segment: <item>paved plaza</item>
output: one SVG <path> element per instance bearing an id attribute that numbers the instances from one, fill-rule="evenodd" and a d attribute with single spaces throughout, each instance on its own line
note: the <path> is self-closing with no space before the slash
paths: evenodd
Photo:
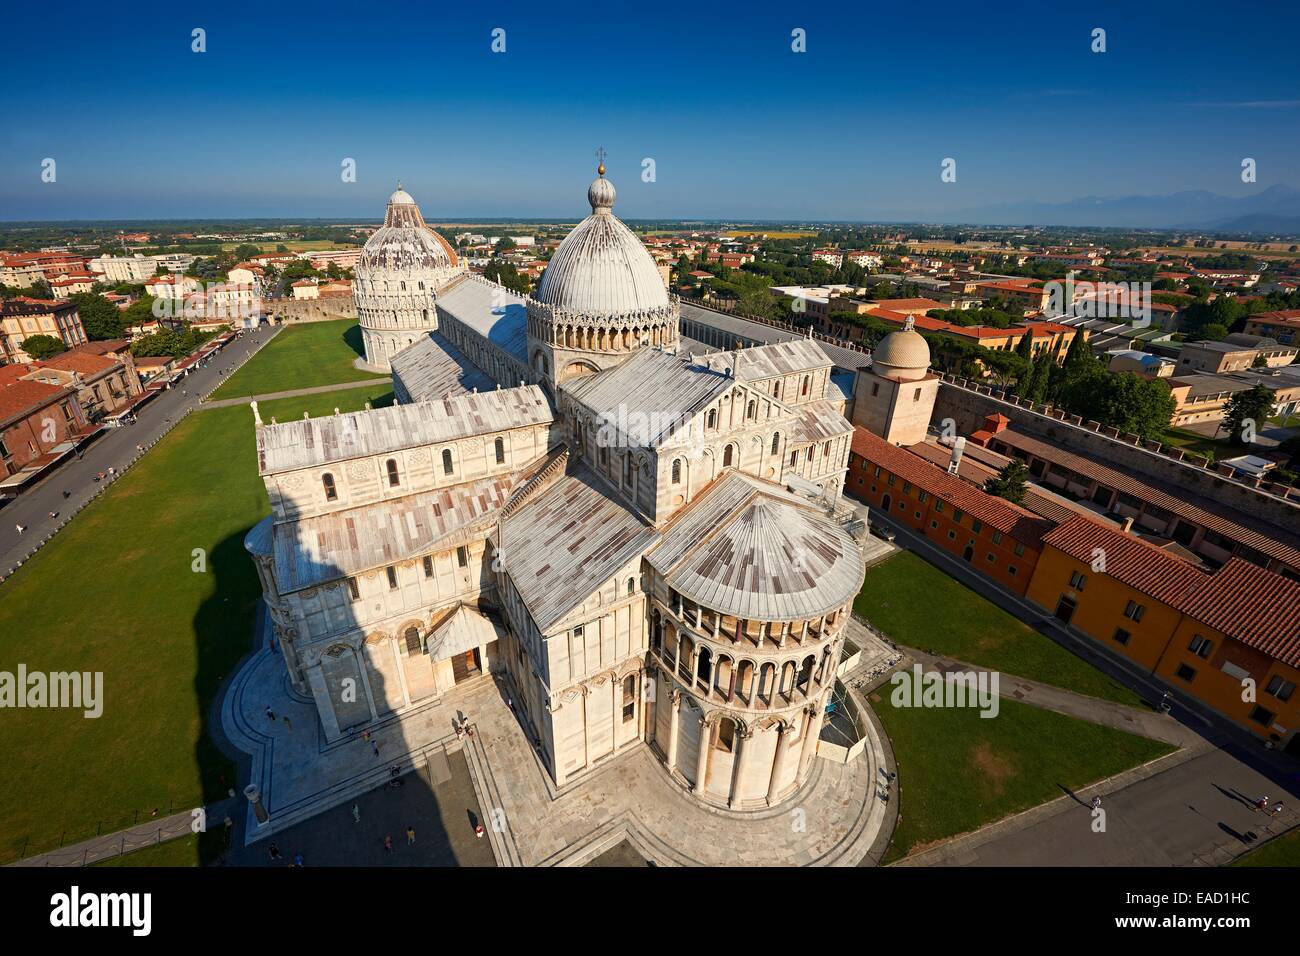
<path id="1" fill-rule="evenodd" d="M 271 819 L 259 827 L 250 804 L 246 809 L 246 848 L 231 857 L 235 861 L 264 860 L 269 840 L 291 856 L 289 842 L 308 843 L 317 862 L 368 862 L 383 838 L 351 840 L 350 807 L 360 799 L 378 799 L 375 811 L 362 807 L 363 824 L 394 792 L 386 786 L 394 766 L 416 783 L 407 793 L 433 795 L 440 822 L 430 821 L 424 826 L 446 831 L 447 854 L 470 866 L 482 859 L 455 849 L 458 830 L 473 836 L 469 815 L 481 815 L 486 837 L 478 846 L 490 846 L 498 865 L 582 865 L 625 843 L 639 858 L 660 865 L 855 865 L 865 857 L 885 821 L 885 805 L 876 798 L 872 781 L 884 751 L 874 733 L 861 757 L 843 765 L 819 758 L 803 790 L 774 809 L 736 813 L 704 807 L 667 775 L 646 744 L 630 745 L 557 793 L 494 678 L 484 677 L 434 702 L 372 728 L 369 739 L 358 733 L 327 745 L 311 701 L 292 692 L 282 659 L 267 643 L 244 663 L 223 701 L 222 722 L 227 739 L 251 756 L 251 779 L 259 788 Z M 426 783 L 439 768 L 465 765 L 472 790 L 446 795 Z M 474 735 L 458 739 L 452 725 L 458 712 L 471 718 Z M 405 824 L 397 820 L 394 840 L 404 844 Z M 328 847 L 329 833 L 341 836 L 339 848 Z"/>

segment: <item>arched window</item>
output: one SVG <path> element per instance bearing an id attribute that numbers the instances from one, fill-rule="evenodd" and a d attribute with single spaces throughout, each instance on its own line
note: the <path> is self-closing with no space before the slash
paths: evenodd
<path id="1" fill-rule="evenodd" d="M 387 474 L 390 487 L 397 487 L 400 483 L 399 472 L 397 462 L 393 459 L 389 459 L 386 463 Z"/>
<path id="2" fill-rule="evenodd" d="M 407 629 L 404 634 L 406 649 L 409 658 L 424 653 L 424 650 L 418 628 L 413 626 Z"/>
<path id="3" fill-rule="evenodd" d="M 780 443 L 780 437 L 779 433 L 773 433 L 771 445 L 771 454 L 774 455 L 778 454 Z"/>
<path id="4" fill-rule="evenodd" d="M 626 591 L 627 595 L 631 595 L 635 593 L 635 580 L 633 577 L 629 577 L 626 582 Z"/>
<path id="5" fill-rule="evenodd" d="M 453 473 L 453 465 L 452 454 L 449 448 L 442 451 L 442 462 L 444 474 L 449 475 Z"/>
<path id="6" fill-rule="evenodd" d="M 717 414 L 715 409 L 709 409 L 706 414 L 706 428 L 710 429 L 714 429 L 716 425 Z"/>
<path id="7" fill-rule="evenodd" d="M 723 463 L 723 467 L 730 467 L 733 463 L 733 445 L 728 445 L 724 448 Z"/>
<path id="8" fill-rule="evenodd" d="M 334 477 L 329 473 L 322 474 L 322 481 L 327 501 L 332 501 L 337 500 L 337 492 Z"/>
<path id="9" fill-rule="evenodd" d="M 734 742 L 735 725 L 733 721 L 727 718 L 719 719 L 718 725 L 717 742 L 718 749 L 727 752 L 733 752 Z"/>
<path id="10" fill-rule="evenodd" d="M 773 397 L 779 397 L 780 389 L 780 380 L 773 381 L 772 392 Z"/>
<path id="11" fill-rule="evenodd" d="M 747 406 L 746 414 L 746 418 L 751 419 L 756 417 L 756 401 L 750 400 Z"/>
<path id="12" fill-rule="evenodd" d="M 712 670 L 711 651 L 706 647 L 701 647 L 697 658 L 696 677 L 707 684 L 711 681 Z"/>
<path id="13" fill-rule="evenodd" d="M 503 438 L 499 437 L 494 441 L 495 459 L 497 464 L 503 464 L 505 461 L 505 450 Z"/>
<path id="14" fill-rule="evenodd" d="M 809 394 L 810 386 L 810 376 L 804 376 L 802 380 L 800 396 L 806 396 Z"/>
<path id="15" fill-rule="evenodd" d="M 671 484 L 679 484 L 681 481 L 681 460 L 679 459 L 673 461 L 671 471 Z"/>
<path id="16" fill-rule="evenodd" d="M 636 674 L 629 674 L 623 682 L 623 712 L 622 717 L 624 724 L 634 719 L 635 713 L 636 689 Z"/>

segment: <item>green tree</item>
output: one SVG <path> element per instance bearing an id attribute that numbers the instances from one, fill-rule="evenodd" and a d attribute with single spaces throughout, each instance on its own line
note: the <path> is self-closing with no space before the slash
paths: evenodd
<path id="1" fill-rule="evenodd" d="M 1234 394 L 1227 404 L 1222 425 L 1227 429 L 1230 442 L 1240 446 L 1248 445 L 1246 432 L 1252 440 L 1272 413 L 1273 403 L 1272 393 L 1262 385 L 1257 384 L 1251 389 Z"/>
<path id="2" fill-rule="evenodd" d="M 1149 439 L 1159 438 L 1168 426 L 1177 405 L 1167 384 L 1161 380 L 1145 379 L 1133 373 L 1112 374 L 1099 367 L 1097 371 L 1066 382 L 1061 392 L 1061 406 L 1087 420 L 1092 420 Z"/>
<path id="3" fill-rule="evenodd" d="M 96 293 L 75 293 L 68 298 L 76 307 L 88 339 L 100 341 L 121 338 L 125 330 L 122 311 L 103 296 Z"/>
<path id="4" fill-rule="evenodd" d="M 484 277 L 496 282 L 508 289 L 521 294 L 527 294 L 529 290 L 529 282 L 527 278 L 521 275 L 511 263 L 492 261 L 484 270 Z"/>
<path id="5" fill-rule="evenodd" d="M 59 338 L 44 334 L 38 334 L 26 338 L 21 345 L 22 350 L 37 361 L 42 361 L 68 350 L 66 346 Z"/>
<path id="6" fill-rule="evenodd" d="M 1028 469 L 1024 463 L 1018 460 L 1013 460 L 1000 470 L 998 477 L 987 479 L 983 489 L 986 493 L 1000 497 L 1017 504 L 1021 504 L 1025 498 Z"/>

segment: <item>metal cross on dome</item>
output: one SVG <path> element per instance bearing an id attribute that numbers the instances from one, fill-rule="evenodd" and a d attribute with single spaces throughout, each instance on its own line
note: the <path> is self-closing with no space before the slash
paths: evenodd
<path id="1" fill-rule="evenodd" d="M 603 146 L 600 146 L 595 152 L 598 159 L 598 172 L 600 175 L 604 175 L 605 169 L 604 160 L 607 154 Z"/>

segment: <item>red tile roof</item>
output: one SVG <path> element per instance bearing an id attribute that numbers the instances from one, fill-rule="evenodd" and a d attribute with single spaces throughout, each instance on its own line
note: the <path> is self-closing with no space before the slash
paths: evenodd
<path id="1" fill-rule="evenodd" d="M 1204 502 L 1217 508 L 1213 513 L 1194 502 L 1205 500 L 1181 488 L 1162 489 L 1161 484 L 1153 479 L 1135 477 L 1008 427 L 985 441 L 1002 441 L 1013 448 L 1049 461 L 1119 491 L 1155 505 L 1278 560 L 1293 568 L 1300 569 L 1300 550 L 1282 539 L 1256 530 L 1251 525 L 1260 523 L 1243 515 L 1237 521 L 1233 510 L 1217 503 Z"/>
<path id="2" fill-rule="evenodd" d="M 1043 519 L 1003 499 L 991 495 L 919 457 L 906 449 L 894 445 L 859 426 L 855 427 L 851 449 L 853 454 L 892 473 L 1017 540 L 1037 549 L 1043 536 L 1052 526 L 1052 522 Z"/>
<path id="3" fill-rule="evenodd" d="M 29 380 L 16 380 L 0 386 L 0 421 L 5 421 L 45 405 L 69 390 L 63 387 Z"/>
<path id="4" fill-rule="evenodd" d="M 1300 583 L 1268 571 L 1242 559 L 1233 559 L 1183 600 L 1179 609 L 1199 621 L 1244 644 L 1292 666 L 1300 666 Z"/>
<path id="5" fill-rule="evenodd" d="M 1174 606 L 1209 575 L 1193 565 L 1140 539 L 1081 515 L 1054 529 L 1043 537 L 1042 542 L 1090 566 L 1099 554 L 1104 558 L 1104 573 L 1127 585 L 1164 603 Z"/>
<path id="6" fill-rule="evenodd" d="M 96 375 L 111 369 L 120 363 L 116 360 L 99 355 L 77 351 L 66 351 L 40 363 L 38 366 L 80 373 L 84 376 Z"/>

